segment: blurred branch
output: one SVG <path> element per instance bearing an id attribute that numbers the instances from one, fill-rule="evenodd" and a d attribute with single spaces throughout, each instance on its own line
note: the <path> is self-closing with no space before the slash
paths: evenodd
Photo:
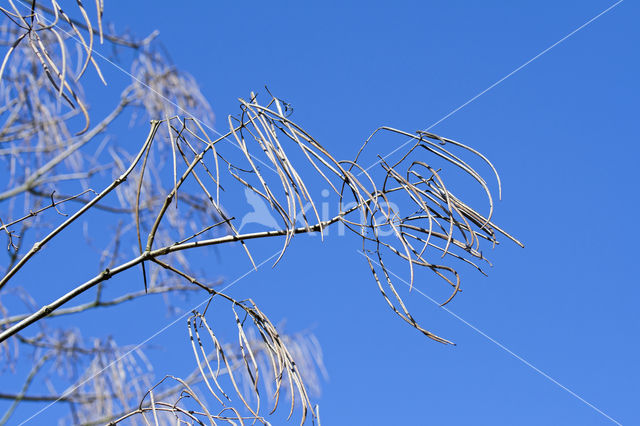
<path id="1" fill-rule="evenodd" d="M 154 286 L 145 291 L 134 292 L 126 294 L 108 301 L 96 300 L 83 304 L 63 309 L 56 310 L 51 312 L 47 317 L 54 317 L 68 315 L 82 312 L 94 308 L 99 308 L 115 306 L 127 302 L 132 301 L 141 297 L 152 294 L 161 294 L 182 291 L 197 291 L 198 288 L 186 285 L 173 285 L 171 286 Z M 7 317 L 0 320 L 0 327 L 19 322 L 29 318 L 31 314 L 24 314 Z"/>
<path id="2" fill-rule="evenodd" d="M 21 391 L 13 398 L 13 402 L 7 410 L 4 415 L 0 420 L 0 426 L 6 423 L 20 403 L 20 402 L 24 400 L 27 392 L 34 379 L 37 374 L 52 355 L 45 355 L 36 362 L 33 366 L 30 372 L 26 378 L 22 387 Z"/>
<path id="3" fill-rule="evenodd" d="M 122 112 L 128 101 L 123 99 L 116 108 L 95 127 L 90 131 L 82 135 L 78 140 L 71 144 L 66 149 L 37 170 L 28 177 L 23 184 L 17 186 L 0 194 L 0 201 L 13 197 L 23 192 L 28 191 L 36 187 L 41 183 L 47 181 L 40 178 L 44 175 L 81 148 L 87 143 L 91 141 L 94 137 L 100 133 Z"/>

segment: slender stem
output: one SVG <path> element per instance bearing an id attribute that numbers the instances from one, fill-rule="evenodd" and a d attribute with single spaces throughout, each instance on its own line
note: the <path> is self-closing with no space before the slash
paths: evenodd
<path id="1" fill-rule="evenodd" d="M 5 230 L 14 225 L 29 218 L 37 216 L 40 213 L 46 210 L 51 208 L 55 208 L 59 205 L 82 196 L 88 192 L 92 192 L 94 190 L 88 189 L 78 194 L 58 201 L 54 201 L 54 195 L 53 193 L 49 195 L 52 201 L 50 204 L 35 211 L 31 211 L 26 215 L 9 223 L 0 226 L 0 231 Z"/>
<path id="2" fill-rule="evenodd" d="M 277 230 L 259 232 L 237 235 L 228 235 L 221 237 L 212 239 L 196 241 L 173 245 L 154 250 L 149 252 L 150 257 L 154 257 L 174 252 L 198 247 L 221 244 L 230 242 L 241 241 L 260 238 L 280 236 L 285 236 L 292 233 L 295 234 L 319 232 L 325 227 L 337 222 L 345 214 L 341 214 L 329 220 L 320 222 L 314 225 L 295 228 L 292 230 L 286 228 Z M 355 209 L 354 207 L 351 211 Z"/>

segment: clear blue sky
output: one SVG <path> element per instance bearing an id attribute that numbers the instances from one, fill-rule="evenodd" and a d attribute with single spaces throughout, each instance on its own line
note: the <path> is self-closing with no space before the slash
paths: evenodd
<path id="1" fill-rule="evenodd" d="M 403 424 L 605 425 L 614 423 L 575 395 L 622 424 L 640 424 L 640 365 L 637 254 L 640 232 L 635 222 L 639 206 L 636 162 L 640 154 L 637 124 L 640 65 L 639 4 L 626 0 L 434 127 L 431 131 L 472 145 L 493 160 L 503 180 L 503 200 L 497 205 L 496 222 L 527 244 L 524 250 L 506 241 L 487 255 L 493 263 L 488 278 L 468 271 L 463 277 L 463 292 L 444 310 L 414 291 L 406 296 L 413 313 L 430 329 L 458 344 L 451 348 L 425 338 L 394 315 L 382 299 L 354 240 L 299 238 L 275 270 L 268 265 L 238 282 L 228 292 L 238 298 L 251 296 L 275 321 L 286 318 L 289 331 L 312 328 L 323 346 L 329 378 L 318 401 L 323 425 L 380 425 Z M 223 132 L 226 115 L 237 111 L 236 99 L 265 86 L 295 106 L 294 118 L 339 158 L 352 158 L 363 140 L 376 126 L 387 125 L 413 131 L 433 124 L 610 6 L 614 1 L 524 2 L 353 2 L 193 2 L 137 1 L 106 3 L 105 18 L 142 36 L 156 29 L 176 64 L 196 77 L 219 119 L 215 127 Z M 104 327 L 123 344 L 136 344 L 171 320 L 163 314 L 150 321 L 134 308 L 122 308 L 118 320 Z M 245 258 L 219 251 L 219 260 L 211 260 L 211 275 L 232 281 L 250 268 Z M 159 358 L 158 373 L 166 373 L 177 364 L 177 350 L 168 347 Z M 186 335 L 181 323 L 152 343 L 166 346 L 172 337 Z M 258 259 L 268 257 L 279 245 L 256 245 Z M 440 283 L 427 277 L 418 287 L 427 294 Z M 16 418 L 26 418 L 34 406 L 24 404 Z M 122 285 L 136 285 L 137 274 L 130 274 Z M 395 147 L 378 145 L 376 150 L 384 155 Z M 50 424 L 45 414 L 32 424 Z M 184 308 L 201 301 L 194 297 Z"/>

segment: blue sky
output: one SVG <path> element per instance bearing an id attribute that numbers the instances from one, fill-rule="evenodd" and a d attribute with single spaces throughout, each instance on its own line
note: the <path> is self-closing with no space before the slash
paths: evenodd
<path id="1" fill-rule="evenodd" d="M 640 367 L 637 260 L 639 230 L 634 221 L 639 206 L 636 167 L 638 155 L 637 114 L 640 33 L 637 29 L 638 4 L 623 2 L 447 118 L 441 119 L 615 3 L 606 1 L 536 2 L 363 2 L 217 2 L 187 3 L 141 1 L 106 5 L 105 18 L 142 36 L 157 28 L 175 64 L 195 76 L 217 117 L 215 128 L 224 132 L 227 115 L 238 112 L 236 99 L 265 86 L 295 106 L 294 118 L 339 158 L 352 158 L 364 139 L 380 124 L 412 131 L 433 126 L 432 132 L 464 142 L 486 154 L 497 167 L 503 182 L 503 200 L 497 205 L 495 221 L 526 244 L 524 250 L 507 241 L 486 254 L 494 264 L 487 278 L 467 270 L 463 276 L 463 292 L 444 310 L 416 291 L 405 295 L 412 311 L 431 330 L 457 343 L 446 347 L 425 338 L 394 315 L 381 298 L 355 239 L 299 237 L 276 268 L 268 265 L 238 281 L 228 292 L 236 298 L 251 297 L 276 321 L 286 318 L 287 330 L 312 329 L 322 344 L 329 377 L 318 401 L 323 424 L 515 424 L 526 425 L 551 424 L 640 424 L 638 410 Z M 165 314 L 155 316 L 134 306 L 119 309 L 117 319 L 102 328 L 124 344 L 141 342 L 173 319 Z M 235 250 L 223 250 L 208 258 L 212 278 L 222 277 L 231 282 L 251 267 Z M 157 373 L 171 373 L 181 352 L 168 346 L 158 358 Z M 152 342 L 161 346 L 187 333 L 182 325 L 173 327 Z M 417 287 L 428 296 L 435 295 L 440 284 L 426 274 Z M 256 259 L 268 258 L 279 245 L 256 243 Z M 396 146 L 380 144 L 374 150 L 383 156 Z M 119 279 L 127 285 L 136 285 L 136 273 Z M 24 405 L 19 413 L 26 419 L 35 408 Z M 31 423 L 48 424 L 42 415 Z M 113 71 L 112 79 L 129 79 Z M 195 296 L 185 307 L 200 302 Z M 408 280 L 405 269 L 396 273 Z"/>

